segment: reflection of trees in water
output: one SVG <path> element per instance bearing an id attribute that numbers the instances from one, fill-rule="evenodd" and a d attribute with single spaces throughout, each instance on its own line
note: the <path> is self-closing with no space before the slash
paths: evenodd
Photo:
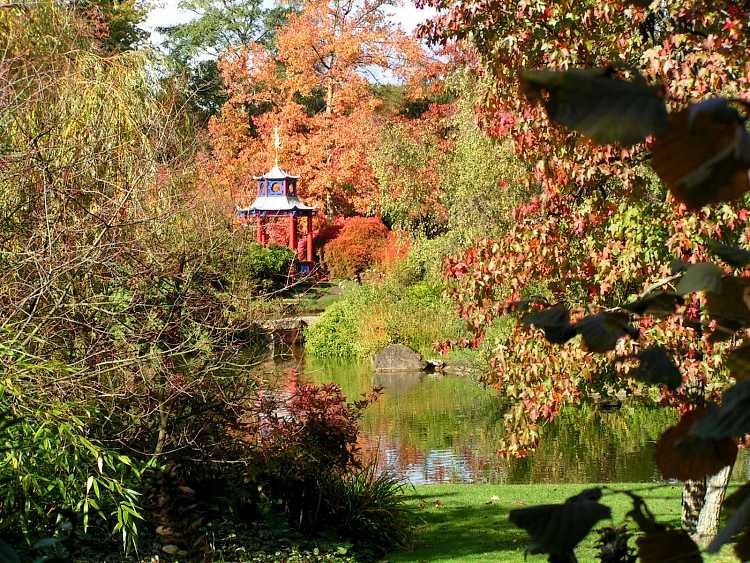
<path id="1" fill-rule="evenodd" d="M 646 407 L 624 407 L 617 412 L 604 413 L 589 405 L 569 408 L 563 411 L 557 421 L 544 429 L 540 448 L 524 460 L 504 460 L 497 456 L 497 444 L 503 430 L 503 404 L 494 391 L 483 389 L 467 378 L 424 376 L 410 379 L 409 385 L 391 384 L 378 401 L 367 410 L 362 421 L 359 445 L 365 460 L 376 459 L 381 469 L 393 471 L 416 482 L 470 481 L 499 483 L 640 481 L 659 479 L 653 460 L 653 442 L 665 428 L 676 421 L 677 414 L 667 409 L 650 409 Z M 375 379 L 368 366 L 308 363 L 301 378 L 318 383 L 337 382 L 349 399 L 354 399 L 369 391 Z"/>
<path id="2" fill-rule="evenodd" d="M 618 411 L 602 412 L 593 406 L 585 404 L 578 407 L 569 407 L 562 412 L 556 422 L 546 427 L 542 436 L 539 449 L 524 460 L 518 460 L 509 466 L 509 480 L 516 482 L 630 482 L 658 480 L 660 476 L 654 462 L 654 443 L 661 433 L 679 419 L 676 411 L 671 409 L 636 406 L 625 406 Z"/>

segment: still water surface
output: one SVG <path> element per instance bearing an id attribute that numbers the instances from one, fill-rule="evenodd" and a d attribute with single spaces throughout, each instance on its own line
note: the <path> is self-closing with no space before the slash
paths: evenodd
<path id="1" fill-rule="evenodd" d="M 298 382 L 337 383 L 350 400 L 358 398 L 377 384 L 385 389 L 379 400 L 368 408 L 362 421 L 359 446 L 366 461 L 375 459 L 380 470 L 387 470 L 414 484 L 449 483 L 490 483 L 494 484 L 551 483 L 639 482 L 660 480 L 654 461 L 654 443 L 663 430 L 677 421 L 677 415 L 673 410 L 626 407 L 614 412 L 601 412 L 592 407 L 585 406 L 564 411 L 555 423 L 545 428 L 539 449 L 522 460 L 506 460 L 497 456 L 498 440 L 503 431 L 503 403 L 494 391 L 485 389 L 465 377 L 416 374 L 378 375 L 368 365 L 329 363 L 299 357 L 293 360 L 268 362 L 261 367 L 261 373 L 267 384 L 280 392 L 291 391 Z"/>

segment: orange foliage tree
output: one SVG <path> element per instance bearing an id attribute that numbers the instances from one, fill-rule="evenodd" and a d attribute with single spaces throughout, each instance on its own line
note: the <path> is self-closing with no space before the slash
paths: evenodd
<path id="1" fill-rule="evenodd" d="M 379 108 L 383 105 L 373 94 L 368 80 L 390 74 L 405 77 L 422 58 L 420 45 L 387 20 L 387 8 L 393 4 L 385 0 L 346 1 L 310 0 L 302 11 L 291 16 L 287 25 L 278 31 L 276 47 L 272 50 L 260 45 L 230 53 L 220 64 L 229 96 L 219 117 L 211 122 L 209 128 L 213 156 L 211 166 L 220 178 L 219 187 L 229 190 L 235 203 L 245 206 L 254 195 L 254 187 L 248 176 L 264 172 L 273 165 L 274 153 L 270 140 L 274 126 L 280 126 L 282 133 L 281 163 L 304 179 L 301 192 L 308 203 L 316 204 L 329 213 L 371 212 L 374 208 L 376 185 L 366 152 L 376 144 L 380 129 L 387 117 Z"/>
<path id="2" fill-rule="evenodd" d="M 346 220 L 339 235 L 323 247 L 323 260 L 332 278 L 353 278 L 375 264 L 380 259 L 389 240 L 389 230 L 377 217 L 353 217 Z"/>

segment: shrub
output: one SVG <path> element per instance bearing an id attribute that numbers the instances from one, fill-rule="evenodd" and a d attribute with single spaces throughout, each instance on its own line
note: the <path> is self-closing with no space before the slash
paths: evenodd
<path id="1" fill-rule="evenodd" d="M 287 280 L 290 269 L 294 262 L 296 255 L 294 251 L 284 246 L 272 245 L 265 247 L 255 242 L 250 242 L 241 258 L 239 271 L 250 289 L 256 293 L 269 292 L 283 287 Z"/>
<path id="2" fill-rule="evenodd" d="M 326 244 L 340 235 L 345 223 L 345 218 L 337 215 L 332 222 L 325 222 L 318 230 L 313 233 L 315 252 L 320 260 L 322 254 L 322 249 Z"/>
<path id="3" fill-rule="evenodd" d="M 351 279 L 375 264 L 379 253 L 385 245 L 389 235 L 389 231 L 379 218 L 353 217 L 346 220 L 339 235 L 324 246 L 322 260 L 331 277 L 335 279 Z"/>
<path id="4" fill-rule="evenodd" d="M 396 343 L 407 345 L 426 355 L 432 353 L 434 342 L 464 338 L 468 334 L 461 320 L 442 299 L 442 285 L 425 281 L 403 286 L 397 281 L 400 276 L 396 275 L 374 285 L 353 286 L 343 298 L 325 311 L 316 323 L 305 330 L 305 350 L 311 355 L 323 358 L 330 357 L 369 358 L 387 344 Z"/>
<path id="5" fill-rule="evenodd" d="M 282 507 L 290 525 L 307 534 L 323 531 L 333 532 L 338 540 L 351 541 L 360 553 L 380 556 L 385 550 L 405 545 L 411 535 L 412 525 L 403 501 L 403 484 L 387 474 L 377 475 L 374 464 L 361 468 L 357 446 L 359 422 L 364 410 L 377 396 L 377 389 L 359 401 L 349 404 L 337 384 L 301 385 L 287 400 L 265 399 L 259 407 L 258 450 L 252 461 L 250 481 L 256 484 L 262 496 L 271 507 Z"/>
<path id="6" fill-rule="evenodd" d="M 111 532 L 121 537 L 126 550 L 136 545 L 138 521 L 142 519 L 138 495 L 132 488 L 139 479 L 143 464 L 104 445 L 90 434 L 89 427 L 99 414 L 94 405 L 77 405 L 54 400 L 44 389 L 37 393 L 32 386 L 25 383 L 56 376 L 59 380 L 72 375 L 69 369 L 19 353 L 0 345 L 0 362 L 8 378 L 0 383 L 0 536 L 18 546 L 47 538 L 46 543 L 62 543 L 61 548 L 75 541 L 74 535 L 90 533 L 92 528 L 110 528 L 102 534 L 106 536 Z"/>
<path id="7" fill-rule="evenodd" d="M 266 497 L 281 504 L 292 525 L 305 532 L 316 531 L 330 521 L 327 506 L 324 501 L 324 484 L 339 478 L 359 466 L 357 454 L 358 421 L 365 407 L 377 397 L 376 392 L 361 401 L 349 404 L 338 386 L 329 384 L 321 386 L 302 385 L 284 402 L 274 398 L 263 399 L 259 409 L 258 448 L 253 460 L 250 480 L 256 483 Z"/>
<path id="8" fill-rule="evenodd" d="M 358 356 L 356 345 L 356 337 L 359 325 L 358 312 L 346 298 L 335 303 L 326 309 L 315 323 L 304 329 L 305 347 L 308 352 L 317 357 L 333 357 L 348 358 Z"/>

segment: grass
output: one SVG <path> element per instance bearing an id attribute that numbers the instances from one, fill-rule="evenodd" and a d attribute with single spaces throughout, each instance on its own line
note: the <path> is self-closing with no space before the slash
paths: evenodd
<path id="1" fill-rule="evenodd" d="M 390 562 L 404 561 L 417 562 L 523 562 L 528 537 L 524 531 L 513 526 L 508 519 L 509 511 L 520 507 L 551 503 L 558 503 L 592 485 L 569 484 L 549 485 L 434 485 L 418 486 L 407 494 L 407 502 L 417 516 L 418 526 L 413 546 L 410 550 L 393 553 L 386 558 Z M 679 485 L 667 485 L 656 488 L 648 483 L 608 484 L 609 488 L 636 491 L 644 497 L 658 521 L 679 526 L 681 506 Z M 602 502 L 612 508 L 614 524 L 621 525 L 631 505 L 627 496 L 619 494 L 607 494 Z M 580 545 L 576 552 L 581 563 L 597 561 L 594 544 L 598 536 L 592 532 Z M 720 555 L 705 559 L 714 563 L 736 561 L 730 546 L 725 546 Z M 525 559 L 530 563 L 547 561 L 546 556 L 530 555 Z M 610 521 L 602 521 L 596 528 L 610 525 Z M 630 521 L 629 528 L 636 529 Z"/>
<path id="2" fill-rule="evenodd" d="M 343 297 L 345 292 L 341 286 L 330 282 L 320 282 L 312 286 L 302 286 L 295 290 L 288 299 L 293 305 L 295 314 L 299 314 L 306 315 L 320 313 Z"/>

